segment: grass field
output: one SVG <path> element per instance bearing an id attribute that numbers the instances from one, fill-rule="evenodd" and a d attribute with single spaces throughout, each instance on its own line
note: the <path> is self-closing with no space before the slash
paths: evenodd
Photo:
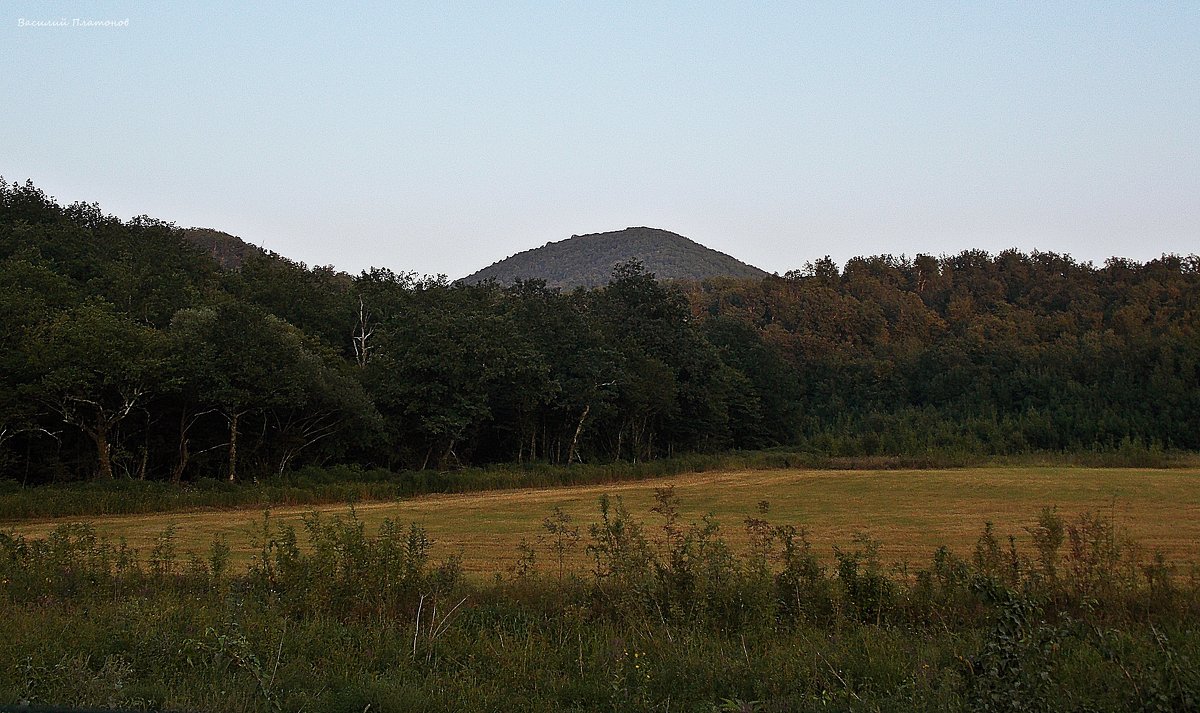
<path id="1" fill-rule="evenodd" d="M 516 560 L 521 539 L 543 535 L 542 521 L 557 505 L 572 516 L 584 536 L 574 560 L 581 564 L 588 523 L 598 520 L 597 501 L 603 493 L 621 496 L 635 518 L 646 522 L 653 537 L 657 518 L 650 510 L 655 488 L 674 484 L 684 521 L 696 521 L 709 512 L 721 523 L 724 536 L 735 545 L 745 542 L 743 522 L 763 499 L 771 504 L 767 520 L 807 527 L 819 556 L 828 557 L 835 545 L 848 546 L 856 533 L 864 532 L 883 543 L 883 561 L 926 564 L 933 549 L 943 543 L 962 553 L 969 552 L 986 521 L 992 521 L 1000 535 L 1015 534 L 1020 544 L 1028 541 L 1022 528 L 1031 524 L 1043 506 L 1056 506 L 1068 521 L 1086 510 L 1112 516 L 1118 528 L 1147 550 L 1160 549 L 1175 563 L 1200 562 L 1200 469 L 1143 470 L 1060 467 L 1002 467 L 945 470 L 891 471 L 782 470 L 713 472 L 618 484 L 426 496 L 398 501 L 361 504 L 354 508 L 371 532 L 384 518 L 423 525 L 435 541 L 434 557 L 460 554 L 465 571 L 479 576 L 508 570 Z M 215 534 L 225 534 L 237 562 L 246 564 L 254 551 L 255 532 L 261 529 L 262 511 L 201 511 L 88 519 L 103 536 L 121 538 L 145 554 L 168 525 L 175 525 L 178 550 L 206 552 Z M 0 530 L 42 537 L 62 520 L 0 524 Z M 313 508 L 275 508 L 271 520 L 301 526 L 301 517 Z M 345 505 L 315 507 L 324 514 L 345 514 L 349 508 Z M 550 567 L 549 551 L 539 548 L 540 566 Z"/>

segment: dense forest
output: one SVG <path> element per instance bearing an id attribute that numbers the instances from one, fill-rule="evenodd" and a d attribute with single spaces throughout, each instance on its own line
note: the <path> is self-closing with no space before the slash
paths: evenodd
<path id="1" fill-rule="evenodd" d="M 1200 450 L 1200 258 L 1169 256 L 1143 264 L 1113 258 L 1100 267 L 1049 253 L 855 258 L 842 268 L 825 258 L 781 277 L 664 284 L 635 262 L 619 265 L 604 288 L 563 292 L 539 282 L 461 284 L 379 268 L 352 277 L 325 267 L 310 268 L 271 253 L 250 252 L 236 269 L 224 269 L 174 225 L 145 217 L 124 222 L 89 204 L 60 205 L 33 185 L 0 183 L 0 475 L 26 483 L 122 477 L 176 481 L 264 477 L 308 464 L 351 463 L 395 469 L 453 468 L 479 463 L 646 460 L 676 453 L 781 447 L 838 455 L 905 454 L 951 450 L 989 454 L 1137 447 Z"/>

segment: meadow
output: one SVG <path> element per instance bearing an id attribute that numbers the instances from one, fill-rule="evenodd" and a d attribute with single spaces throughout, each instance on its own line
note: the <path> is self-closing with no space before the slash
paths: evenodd
<path id="1" fill-rule="evenodd" d="M 828 560 L 834 548 L 864 534 L 886 544 L 882 556 L 889 562 L 921 562 L 940 545 L 962 553 L 969 550 L 987 521 L 1002 535 L 1014 534 L 1020 544 L 1028 544 L 1028 529 L 1043 506 L 1056 507 L 1065 515 L 1089 512 L 1105 514 L 1122 534 L 1149 552 L 1157 550 L 1176 563 L 1200 562 L 1200 468 L 1152 469 L 1008 466 L 929 470 L 741 470 L 688 473 L 639 481 L 456 494 L 433 494 L 391 501 L 272 507 L 269 511 L 272 522 L 300 527 L 306 512 L 345 516 L 352 508 L 370 533 L 385 519 L 418 525 L 432 537 L 434 557 L 458 556 L 468 575 L 507 573 L 517 562 L 521 540 L 534 544 L 547 534 L 542 522 L 558 507 L 583 529 L 595 519 L 597 501 L 604 493 L 621 498 L 634 517 L 651 520 L 655 489 L 673 485 L 680 501 L 681 520 L 691 523 L 711 514 L 732 546 L 744 549 L 748 539 L 742 522 L 758 513 L 759 503 L 768 502 L 770 520 L 806 527 L 817 554 Z M 147 553 L 166 529 L 174 525 L 175 545 L 182 551 L 205 552 L 217 535 L 229 545 L 235 564 L 245 566 L 258 548 L 264 509 L 251 507 L 226 510 L 201 509 L 183 512 L 0 522 L 0 527 L 31 537 L 43 537 L 60 523 L 76 520 L 88 521 L 99 535 L 124 540 L 133 548 Z M 583 564 L 582 550 L 569 553 L 570 563 Z"/>
<path id="2" fill-rule="evenodd" d="M 0 531 L 0 706 L 22 704 L 178 711 L 656 711 L 1171 711 L 1198 710 L 1200 694 L 1200 569 L 1196 568 L 1199 470 L 1022 467 L 898 471 L 739 470 L 684 474 L 645 481 L 425 496 L 395 501 L 297 508 L 206 510 L 96 518 L 10 521 Z"/>

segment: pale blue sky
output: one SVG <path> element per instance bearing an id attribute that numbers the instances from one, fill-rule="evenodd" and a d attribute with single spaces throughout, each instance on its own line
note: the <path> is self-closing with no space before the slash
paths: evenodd
<path id="1" fill-rule="evenodd" d="M 771 271 L 782 272 L 824 255 L 955 253 L 967 248 L 1057 251 L 1098 262 L 1113 254 L 1145 260 L 1166 252 L 1200 252 L 1200 3 L 439 2 L 311 3 L 3 0 L 0 6 L 0 174 L 10 181 L 30 178 L 62 201 L 86 200 L 124 218 L 139 214 L 230 231 L 293 258 L 355 272 L 372 265 L 459 277 L 515 252 L 572 235 L 645 224 L 670 229 Z M 20 20 L 129 19 L 128 27 L 20 27 Z"/>

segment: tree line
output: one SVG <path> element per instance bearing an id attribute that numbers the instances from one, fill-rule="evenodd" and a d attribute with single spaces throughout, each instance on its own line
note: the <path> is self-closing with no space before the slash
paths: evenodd
<path id="1" fill-rule="evenodd" d="M 991 453 L 1121 447 L 1200 448 L 1200 259 L 1169 256 L 1143 264 L 1113 258 L 1100 268 L 1053 253 L 856 258 L 842 269 L 826 258 L 777 278 L 663 284 L 632 262 L 617 266 L 605 288 L 564 292 L 537 282 L 468 285 L 377 268 L 352 277 L 327 267 L 311 268 L 271 253 L 251 254 L 237 270 L 222 269 L 174 225 L 145 217 L 122 222 L 93 204 L 61 205 L 33 185 L 0 182 L 0 474 L 27 483 L 120 476 L 177 481 L 267 477 L 307 464 L 353 463 L 391 469 L 444 469 L 479 463 L 646 460 L 679 453 L 784 446 L 833 454 L 917 453 L 936 448 Z"/>

